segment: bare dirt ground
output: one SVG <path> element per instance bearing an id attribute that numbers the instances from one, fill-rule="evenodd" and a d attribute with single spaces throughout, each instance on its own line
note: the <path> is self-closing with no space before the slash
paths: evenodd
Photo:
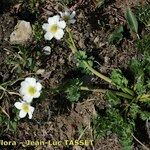
<path id="1" fill-rule="evenodd" d="M 93 134 L 93 131 L 91 127 L 91 122 L 96 110 L 100 110 L 105 109 L 107 103 L 102 93 L 88 93 L 85 98 L 81 99 L 81 101 L 75 104 L 71 104 L 65 99 L 64 95 L 56 95 L 47 90 L 46 89 L 45 95 L 34 103 L 36 110 L 33 116 L 33 120 L 25 119 L 18 122 L 16 134 L 12 132 L 5 126 L 0 126 L 3 133 L 0 134 L 0 139 L 14 141 L 18 143 L 21 141 L 30 140 L 36 141 L 37 140 L 42 140 L 46 141 L 51 140 L 61 141 L 69 139 L 81 139 L 94 140 L 94 142 L 92 146 L 65 146 L 61 145 L 60 147 L 54 146 L 31 146 L 23 147 L 20 143 L 16 146 L 1 147 L 2 150 L 26 150 L 30 149 L 41 150 L 92 150 L 121 150 L 121 148 L 116 135 L 112 135 L 102 139 L 95 140 Z M 92 83 L 92 85 L 100 85 L 105 88 L 107 84 L 95 77 L 82 74 L 75 70 L 76 66 L 74 61 L 71 58 L 71 52 L 64 42 L 52 41 L 52 53 L 48 56 L 43 55 L 42 47 L 48 43 L 44 41 L 37 42 L 33 40 L 31 43 L 27 43 L 26 48 L 32 52 L 28 55 L 36 62 L 35 64 L 38 69 L 36 69 L 32 72 L 27 66 L 22 66 L 21 72 L 16 72 L 15 65 L 7 63 L 14 59 L 16 54 L 19 52 L 15 45 L 10 45 L 9 41 L 9 37 L 13 30 L 18 20 L 24 20 L 28 21 L 33 25 L 38 20 L 41 24 L 46 21 L 47 17 L 54 15 L 65 8 L 61 4 L 54 0 L 47 0 L 41 5 L 36 5 L 35 12 L 28 10 L 29 8 L 27 4 L 23 5 L 17 2 L 4 4 L 1 6 L 0 17 L 0 84 L 10 80 L 14 80 L 25 77 L 38 70 L 43 68 L 46 72 L 42 75 L 37 75 L 45 88 L 56 88 L 67 80 L 65 79 L 80 77 L 88 83 Z M 94 64 L 96 69 L 107 75 L 115 68 L 120 68 L 126 71 L 128 62 L 131 58 L 136 57 L 137 53 L 134 41 L 130 35 L 128 27 L 126 25 L 125 37 L 121 42 L 115 45 L 110 45 L 108 42 L 108 37 L 115 27 L 121 25 L 125 25 L 125 16 L 124 18 L 125 3 L 120 0 L 117 1 L 113 0 L 106 3 L 105 7 L 100 8 L 96 8 L 92 0 L 82 0 L 73 3 L 67 7 L 71 10 L 75 10 L 77 14 L 76 17 L 76 22 L 73 26 L 74 37 L 78 46 L 78 49 L 86 49 L 87 53 L 95 58 Z M 12 110 L 13 105 L 17 98 L 17 96 L 5 96 L 0 102 L 1 107 L 5 110 L 10 117 L 15 116 Z M 17 90 L 21 82 L 16 82 L 13 86 L 7 87 L 10 89 Z M 138 3 L 134 0 L 129 0 L 130 7 L 134 8 Z M 135 142 L 135 150 L 142 150 L 142 147 Z M 36 15 L 36 11 L 40 11 L 37 19 Z M 142 30 L 141 33 L 144 34 L 148 31 Z"/>

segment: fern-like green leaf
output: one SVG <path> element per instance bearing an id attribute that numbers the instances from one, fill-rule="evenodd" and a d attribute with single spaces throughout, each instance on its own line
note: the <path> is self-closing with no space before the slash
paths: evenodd
<path id="1" fill-rule="evenodd" d="M 120 69 L 116 69 L 114 70 L 113 70 L 111 74 L 111 78 L 113 82 L 117 87 L 119 89 L 123 89 L 121 88 L 127 87 L 128 83 L 128 81 L 123 75 L 121 70 Z"/>

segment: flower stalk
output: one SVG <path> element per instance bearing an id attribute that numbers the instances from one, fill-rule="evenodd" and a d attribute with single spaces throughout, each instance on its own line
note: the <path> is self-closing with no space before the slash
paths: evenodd
<path id="1" fill-rule="evenodd" d="M 88 63 L 89 62 L 84 61 L 83 62 L 88 69 L 94 74 L 104 80 L 109 83 L 112 83 L 111 79 L 102 74 L 91 67 Z"/>
<path id="2" fill-rule="evenodd" d="M 133 96 L 130 95 L 123 92 L 113 91 L 114 90 L 100 89 L 94 89 L 82 86 L 81 85 L 80 90 L 86 91 L 99 92 L 104 94 L 108 91 L 114 92 L 116 95 L 129 99 L 133 99 Z"/>
<path id="3" fill-rule="evenodd" d="M 94 74 L 104 80 L 109 83 L 112 83 L 111 79 L 105 76 L 94 69 L 85 61 L 83 61 L 83 62 L 88 69 Z M 72 36 L 71 31 L 68 27 L 67 29 L 66 29 L 69 35 L 69 38 L 71 42 L 72 43 L 68 42 L 67 42 L 69 45 L 70 49 L 71 49 L 73 54 L 77 52 L 77 48 L 76 47 Z"/>
<path id="4" fill-rule="evenodd" d="M 94 74 L 102 79 L 107 82 L 113 85 L 114 85 L 114 84 L 110 78 L 102 74 L 94 69 L 89 65 L 87 61 L 83 61 L 84 64 L 87 68 L 89 70 Z M 68 31 L 69 39 L 70 41 L 67 40 L 67 42 L 69 46 L 69 47 L 72 51 L 73 55 L 74 54 L 78 51 L 75 45 L 75 43 L 72 36 L 71 29 L 67 28 L 66 29 L 67 33 Z M 128 93 L 127 95 L 135 96 L 133 95 L 135 95 L 133 91 L 131 89 L 127 88 L 122 88 L 122 91 L 125 93 L 123 94 Z"/>

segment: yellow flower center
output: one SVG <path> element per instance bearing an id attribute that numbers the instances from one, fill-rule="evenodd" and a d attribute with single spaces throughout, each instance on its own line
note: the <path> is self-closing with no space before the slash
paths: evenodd
<path id="1" fill-rule="evenodd" d="M 57 24 L 55 24 L 51 26 L 50 31 L 50 32 L 55 33 L 57 32 L 58 28 Z"/>
<path id="2" fill-rule="evenodd" d="M 29 104 L 24 103 L 22 106 L 23 111 L 25 112 L 29 112 Z"/>
<path id="3" fill-rule="evenodd" d="M 29 94 L 33 96 L 36 92 L 36 88 L 32 86 L 31 85 L 28 89 Z"/>

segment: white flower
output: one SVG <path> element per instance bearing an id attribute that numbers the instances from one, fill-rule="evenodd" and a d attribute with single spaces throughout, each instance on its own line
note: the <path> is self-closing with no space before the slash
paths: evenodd
<path id="1" fill-rule="evenodd" d="M 58 15 L 51 17 L 48 18 L 48 23 L 44 23 L 42 27 L 46 32 L 46 34 L 44 36 L 46 40 L 51 40 L 53 38 L 57 38 L 55 39 L 59 40 L 63 37 L 64 33 L 63 29 L 67 26 L 66 25 L 65 21 L 60 21 L 60 16 Z"/>
<path id="2" fill-rule="evenodd" d="M 22 82 L 21 83 L 20 93 L 23 97 L 23 100 L 29 103 L 33 101 L 32 100 L 33 98 L 37 98 L 39 97 L 41 93 L 42 86 L 38 81 L 37 83 L 35 78 L 28 77 Z"/>
<path id="3" fill-rule="evenodd" d="M 51 47 L 49 46 L 45 46 L 43 49 L 45 54 L 48 55 L 52 54 L 51 53 Z"/>
<path id="4" fill-rule="evenodd" d="M 28 114 L 30 120 L 32 117 L 32 115 L 34 111 L 34 107 L 30 106 L 30 104 L 23 101 L 19 102 L 16 102 L 14 105 L 16 108 L 20 110 L 19 115 L 20 118 L 23 118 Z"/>
<path id="5" fill-rule="evenodd" d="M 63 20 L 65 21 L 69 24 L 74 24 L 76 20 L 74 18 L 76 14 L 76 12 L 74 10 L 71 14 L 69 11 L 65 11 L 64 13 L 60 12 L 60 14 Z"/>

